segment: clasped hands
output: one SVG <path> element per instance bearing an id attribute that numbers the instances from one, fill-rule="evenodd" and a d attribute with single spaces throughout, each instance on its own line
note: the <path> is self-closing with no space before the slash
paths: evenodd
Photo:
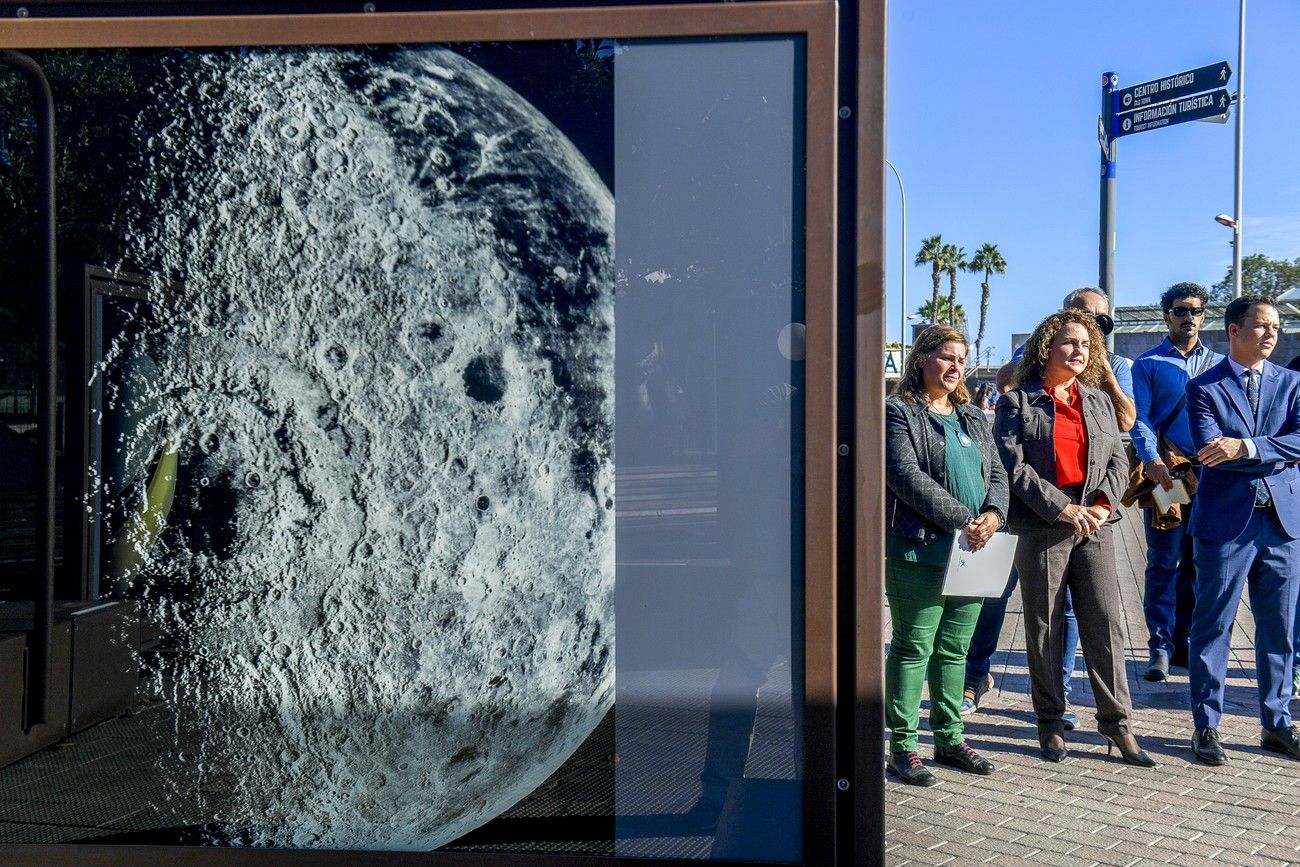
<path id="1" fill-rule="evenodd" d="M 1085 537 L 1097 532 L 1110 516 L 1110 510 L 1104 506 L 1096 505 L 1086 507 L 1076 504 L 1068 504 L 1058 517 L 1058 521 L 1074 526 L 1076 536 Z"/>
<path id="2" fill-rule="evenodd" d="M 1201 464 L 1212 467 L 1228 461 L 1249 457 L 1244 439 L 1221 436 L 1211 440 L 1197 452 L 1197 457 Z M 1142 469 L 1143 475 L 1166 490 L 1172 490 L 1174 480 L 1168 468 L 1163 461 L 1158 459 L 1144 462 Z"/>
<path id="3" fill-rule="evenodd" d="M 1001 522 L 997 515 L 992 511 L 984 513 L 973 519 L 963 528 L 970 551 L 980 551 L 992 536 L 1000 527 Z"/>

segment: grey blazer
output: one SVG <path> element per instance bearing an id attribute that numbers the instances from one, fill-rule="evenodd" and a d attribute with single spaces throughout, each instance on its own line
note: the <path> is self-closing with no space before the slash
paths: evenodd
<path id="1" fill-rule="evenodd" d="M 1011 532 L 1026 532 L 1055 524 L 1064 508 L 1072 502 L 1055 484 L 1056 468 L 1054 437 L 1054 400 L 1038 380 L 1003 395 L 997 404 L 994 425 L 994 434 L 1002 462 L 1007 470 L 1012 495 L 1008 524 Z M 1111 401 L 1101 390 L 1079 383 L 1078 388 L 1088 440 L 1088 451 L 1082 502 L 1085 506 L 1095 504 L 1098 494 L 1104 494 L 1112 508 L 1110 522 L 1118 521 L 1120 514 L 1120 499 L 1128 480 L 1128 462 Z"/>
<path id="2" fill-rule="evenodd" d="M 924 405 L 898 396 L 890 396 L 886 402 L 886 532 L 925 544 L 950 535 L 974 518 L 969 509 L 947 491 L 945 462 L 946 450 L 944 429 Z M 1005 525 L 1007 521 L 1009 495 L 1006 473 L 996 451 L 990 426 L 982 411 L 968 403 L 956 408 L 962 428 L 979 446 L 987 496 L 980 512 L 993 510 Z"/>

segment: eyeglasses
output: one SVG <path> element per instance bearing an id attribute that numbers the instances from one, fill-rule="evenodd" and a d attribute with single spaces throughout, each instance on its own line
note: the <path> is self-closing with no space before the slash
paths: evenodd
<path id="1" fill-rule="evenodd" d="M 1188 317 L 1199 318 L 1203 316 L 1205 312 L 1204 307 L 1175 306 L 1170 309 L 1170 313 L 1174 316 L 1180 318 Z"/>

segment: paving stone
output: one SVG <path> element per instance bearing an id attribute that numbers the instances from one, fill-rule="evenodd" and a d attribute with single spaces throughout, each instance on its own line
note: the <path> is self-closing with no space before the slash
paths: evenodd
<path id="1" fill-rule="evenodd" d="M 1294 864 L 1300 861 L 1300 850 L 1295 847 L 1289 847 L 1277 845 L 1265 845 L 1254 852 L 1253 854 L 1275 859 L 1281 862 L 1289 864 Z"/>
<path id="2" fill-rule="evenodd" d="M 1181 799 L 1177 802 L 1164 804 L 1160 809 L 1161 814 L 1166 814 L 1183 818 L 1201 819 L 1212 823 L 1222 821 L 1225 817 L 1221 815 L 1207 815 L 1202 808 L 1202 803 L 1193 797 Z"/>
<path id="3" fill-rule="evenodd" d="M 982 843 L 980 847 L 981 852 L 986 851 L 1012 857 L 1027 859 L 1041 851 L 1040 847 L 1027 845 L 1015 842 L 1009 842 L 992 838 L 990 838 Z M 998 863 L 1004 863 L 1000 858 Z"/>
<path id="4" fill-rule="evenodd" d="M 1278 867 L 1278 860 L 1267 857 L 1239 851 L 1225 850 L 1216 857 L 1216 863 L 1223 864 L 1239 865 L 1239 867 Z"/>
<path id="5" fill-rule="evenodd" d="M 1056 835 L 1056 839 L 1077 844 L 1093 855 L 1097 850 L 1105 850 L 1114 846 L 1118 841 L 1106 835 L 1104 827 L 1100 832 L 1094 833 L 1083 832 L 1072 829 L 1063 829 Z"/>
<path id="6" fill-rule="evenodd" d="M 914 863 L 932 865 L 941 865 L 954 861 L 955 857 L 950 854 L 938 852 L 918 847 L 907 845 L 888 852 L 890 864 L 910 862 Z"/>
<path id="7" fill-rule="evenodd" d="M 1125 815 L 1119 815 L 1102 811 L 1090 811 L 1081 815 L 1081 818 L 1108 825 L 1113 828 L 1128 829 L 1140 827 L 1142 823 L 1139 819 L 1132 819 Z"/>
<path id="8" fill-rule="evenodd" d="M 1278 802 L 1281 799 L 1263 798 L 1248 796 L 1238 800 L 1236 805 L 1249 808 L 1255 808 L 1267 814 L 1293 815 L 1300 806 L 1295 803 Z M 1292 792 L 1291 797 L 1295 798 L 1296 793 Z"/>
<path id="9" fill-rule="evenodd" d="M 1109 867 L 1131 867 L 1149 862 L 1145 859 L 1139 858 L 1126 853 L 1109 850 L 1089 850 L 1087 857 L 1092 859 L 1095 863 Z"/>
<path id="10" fill-rule="evenodd" d="M 1238 849 L 1247 843 L 1236 836 L 1221 832 L 1233 829 L 1224 829 L 1220 826 L 1215 826 L 1215 831 L 1203 833 L 1195 838 L 1195 842 L 1216 846 L 1222 849 Z"/>
<path id="11" fill-rule="evenodd" d="M 1019 841 L 1027 835 L 1023 832 L 1013 828 L 1006 828 L 998 826 L 980 827 L 979 833 L 989 838 L 1000 840 L 1006 842 L 1015 842 Z"/>
<path id="12" fill-rule="evenodd" d="M 1169 856 L 1161 857 L 1159 848 L 1152 846 L 1150 842 L 1140 842 L 1132 840 L 1119 840 L 1109 851 L 1115 854 L 1125 854 L 1133 857 L 1160 862 L 1164 862 Z M 1154 839 L 1158 844 L 1163 838 L 1155 837 Z"/>
<path id="13" fill-rule="evenodd" d="M 1077 867 L 1098 863 L 1088 855 L 1075 855 L 1047 850 L 1033 854 L 1033 861 L 1038 864 L 1058 865 L 1056 867 Z"/>
<path id="14" fill-rule="evenodd" d="M 951 831 L 959 832 L 964 830 L 973 824 L 972 820 L 965 819 L 958 816 L 948 816 L 937 813 L 928 813 L 926 820 L 929 825 L 936 828 L 945 828 Z"/>
<path id="15" fill-rule="evenodd" d="M 1090 833 L 1106 827 L 1107 822 L 1072 816 L 1061 816 L 1054 819 L 1052 823 L 1061 828 L 1083 833 Z"/>
<path id="16" fill-rule="evenodd" d="M 914 846 L 927 849 L 943 841 L 942 837 L 937 837 L 931 834 L 913 830 L 894 830 L 886 834 L 886 851 L 892 853 L 894 849 L 904 846 Z"/>
<path id="17" fill-rule="evenodd" d="M 1041 847 L 1043 852 L 1039 855 L 1053 853 L 1061 855 L 1070 853 L 1080 849 L 1080 844 L 1062 838 L 1058 835 L 1053 837 L 1031 837 L 1032 845 Z M 1020 842 L 1029 842 L 1027 839 Z"/>
<path id="18" fill-rule="evenodd" d="M 1264 811 L 1247 807 L 1242 807 L 1231 804 L 1226 804 L 1213 801 L 1206 801 L 1202 808 L 1206 811 L 1231 816 L 1235 816 L 1258 821 L 1268 814 Z"/>
<path id="19" fill-rule="evenodd" d="M 947 815 L 967 820 L 972 823 L 990 825 L 996 825 L 1005 820 L 1006 815 L 973 807 L 965 806 L 957 809 Z"/>
<path id="20" fill-rule="evenodd" d="M 1060 829 L 1054 826 L 1054 822 L 1041 822 L 1015 818 L 1004 820 L 999 826 L 1000 828 L 1013 829 L 1033 836 L 1037 842 L 1041 838 L 1046 838 L 1058 833 Z"/>
<path id="21" fill-rule="evenodd" d="M 1065 806 L 1071 805 L 1079 800 L 1080 795 L 1068 788 L 1058 791 L 1043 791 L 1035 793 L 1037 798 L 1043 802 Z"/>
<path id="22" fill-rule="evenodd" d="M 1213 841 L 1205 842 L 1203 836 L 1193 840 L 1182 839 L 1176 836 L 1166 836 L 1161 845 L 1170 849 L 1183 853 L 1205 857 L 1211 857 L 1227 847 L 1216 845 Z"/>

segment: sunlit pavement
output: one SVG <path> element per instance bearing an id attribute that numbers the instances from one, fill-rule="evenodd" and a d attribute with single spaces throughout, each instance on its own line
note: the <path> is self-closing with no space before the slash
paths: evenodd
<path id="1" fill-rule="evenodd" d="M 1094 723 L 1092 693 L 1080 658 L 1072 685 L 1072 705 L 1081 718 L 1080 728 L 1067 734 L 1068 759 L 1057 765 L 1040 758 L 1028 685 L 1019 594 L 1013 594 L 993 668 L 996 685 L 965 723 L 970 744 L 998 766 L 994 776 L 980 777 L 929 763 L 934 743 L 922 725 L 920 754 L 942 783 L 929 789 L 907 787 L 887 777 L 886 841 L 888 864 L 1022 863 L 1072 865 L 1210 864 L 1273 865 L 1300 861 L 1300 762 L 1260 750 L 1254 671 L 1254 631 L 1247 598 L 1242 601 L 1233 638 L 1226 711 L 1220 729 L 1229 764 L 1215 769 L 1196 762 L 1189 749 L 1192 733 L 1187 669 L 1174 668 L 1167 683 L 1150 683 L 1141 678 L 1147 667 L 1147 636 L 1141 607 L 1145 551 L 1140 512 L 1131 509 L 1119 528 L 1118 559 L 1137 738 L 1159 765 L 1155 770 L 1126 766 L 1117 754 L 1110 759 Z"/>

